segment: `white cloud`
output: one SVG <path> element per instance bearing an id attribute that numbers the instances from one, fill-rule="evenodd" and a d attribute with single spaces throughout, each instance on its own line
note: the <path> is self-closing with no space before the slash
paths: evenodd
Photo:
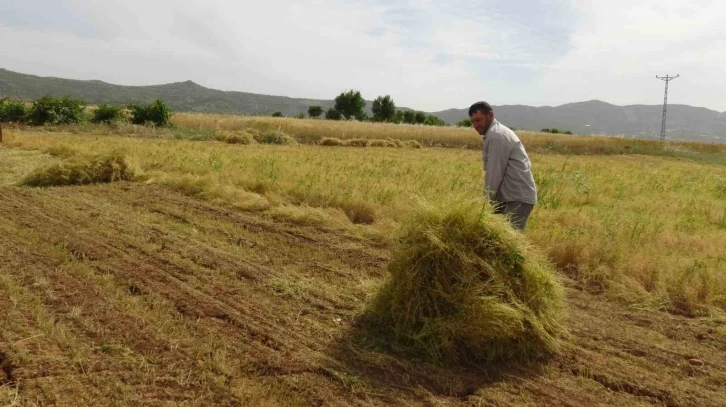
<path id="1" fill-rule="evenodd" d="M 481 90 L 483 84 L 470 81 L 478 75 L 472 61 L 499 60 L 503 51 L 519 48 L 505 25 L 482 14 L 471 12 L 472 2 L 446 3 L 405 1 L 373 6 L 356 2 L 334 1 L 313 1 L 306 4 L 276 0 L 265 2 L 213 0 L 94 2 L 70 0 L 65 5 L 99 33 L 93 38 L 77 36 L 71 23 L 64 28 L 55 23 L 52 30 L 20 28 L 0 25 L 0 36 L 17 40 L 0 43 L 0 52 L 9 57 L 6 68 L 30 73 L 85 79 L 95 78 L 121 84 L 151 84 L 191 79 L 214 88 L 314 98 L 331 98 L 344 89 L 357 88 L 368 98 L 390 93 L 400 104 L 431 110 L 469 104 L 474 87 Z"/>
<path id="2" fill-rule="evenodd" d="M 597 98 L 619 104 L 659 102 L 662 85 L 653 76 L 678 72 L 683 76 L 674 83 L 672 102 L 726 109 L 726 93 L 720 77 L 726 65 L 726 36 L 721 35 L 720 18 L 726 15 L 726 7 L 713 0 L 693 5 L 684 1 L 631 3 L 623 0 L 598 1 L 564 0 L 513 2 L 505 0 L 458 0 L 447 2 L 416 0 L 375 1 L 366 3 L 349 0 L 322 0 L 292 3 L 286 1 L 182 0 L 145 1 L 27 0 L 11 14 L 12 3 L 0 4 L 0 38 L 13 40 L 0 42 L 3 68 L 35 74 L 105 81 L 131 85 L 157 84 L 190 79 L 213 88 L 310 98 L 332 98 L 344 89 L 357 88 L 369 99 L 390 93 L 399 105 L 428 110 L 468 106 L 472 101 L 484 99 L 496 104 L 556 104 Z M 50 10 L 43 19 L 36 18 L 45 10 Z M 29 24 L 34 21 L 45 21 L 53 24 Z"/>
<path id="3" fill-rule="evenodd" d="M 726 3 L 718 1 L 647 1 L 635 3 L 624 0 L 613 0 L 606 2 L 575 2 L 583 18 L 572 36 L 572 49 L 552 66 L 544 78 L 544 90 L 552 92 L 550 98 L 554 103 L 593 99 L 599 99 L 618 104 L 656 104 L 662 99 L 663 83 L 655 79 L 655 75 L 680 74 L 680 78 L 673 83 L 669 93 L 669 103 L 688 104 L 726 110 L 726 86 L 721 78 L 726 64 L 726 37 L 723 33 L 723 20 L 726 15 Z"/>

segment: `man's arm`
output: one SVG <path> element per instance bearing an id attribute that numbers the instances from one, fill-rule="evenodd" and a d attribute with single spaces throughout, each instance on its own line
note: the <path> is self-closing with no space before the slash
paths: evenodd
<path id="1" fill-rule="evenodd" d="M 497 195 L 502 182 L 503 178 L 509 158 L 510 152 L 510 148 L 509 144 L 505 138 L 499 135 L 491 135 L 489 139 L 484 153 L 485 157 L 485 187 L 489 200 L 494 203 L 497 199 Z"/>

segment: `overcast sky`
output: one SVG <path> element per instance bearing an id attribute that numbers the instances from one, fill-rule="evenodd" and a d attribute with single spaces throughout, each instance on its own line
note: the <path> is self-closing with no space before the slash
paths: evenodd
<path id="1" fill-rule="evenodd" d="M 726 28 L 726 1 L 575 0 L 461 0 L 315 1 L 241 0 L 0 0 L 0 67 L 25 73 L 79 79 L 96 79 L 123 85 L 145 85 L 190 80 L 211 88 L 307 98 L 331 99 L 347 88 L 359 89 L 368 100 L 389 93 L 399 105 L 430 111 L 465 107 L 480 99 L 496 104 L 554 105 L 596 99 L 615 104 L 662 104 L 663 84 L 654 75 L 681 74 L 671 85 L 669 102 L 726 110 Z"/>

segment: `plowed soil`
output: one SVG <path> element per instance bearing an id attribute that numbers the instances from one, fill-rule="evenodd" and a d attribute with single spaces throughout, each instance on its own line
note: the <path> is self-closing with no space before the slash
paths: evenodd
<path id="1" fill-rule="evenodd" d="M 160 186 L 124 183 L 105 186 L 53 188 L 41 190 L 0 187 L 0 405 L 260 405 L 279 406 L 369 405 L 594 406 L 726 406 L 726 331 L 721 320 L 705 318 L 697 319 L 628 307 L 605 297 L 579 291 L 566 281 L 569 336 L 561 353 L 539 364 L 526 366 L 435 367 L 368 346 L 355 322 L 368 297 L 385 278 L 389 253 L 385 243 L 358 237 L 350 232 L 274 221 L 262 214 L 240 211 L 187 197 Z"/>

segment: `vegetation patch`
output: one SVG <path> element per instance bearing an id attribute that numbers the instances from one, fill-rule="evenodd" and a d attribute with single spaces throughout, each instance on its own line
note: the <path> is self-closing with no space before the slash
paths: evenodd
<path id="1" fill-rule="evenodd" d="M 254 137 L 251 133 L 243 131 L 223 131 L 225 130 L 216 132 L 216 140 L 230 144 L 240 144 L 247 145 L 256 143 Z"/>
<path id="2" fill-rule="evenodd" d="M 325 137 L 327 138 L 323 138 L 320 142 L 320 145 L 325 146 L 340 146 L 344 145 L 343 141 L 338 138 L 330 137 Z"/>
<path id="3" fill-rule="evenodd" d="M 421 143 L 415 140 L 407 140 L 403 142 L 403 146 L 409 148 L 419 149 L 423 147 L 422 146 Z"/>
<path id="4" fill-rule="evenodd" d="M 100 105 L 95 109 L 93 113 L 93 118 L 90 120 L 94 123 L 112 124 L 113 123 L 124 119 L 123 109 L 119 106 L 108 105 L 104 103 Z"/>
<path id="5" fill-rule="evenodd" d="M 254 138 L 256 141 L 262 144 L 291 145 L 297 144 L 296 140 L 290 136 L 283 132 L 279 130 L 266 130 L 268 131 L 263 131 L 255 135 Z"/>
<path id="6" fill-rule="evenodd" d="M 131 180 L 133 176 L 133 172 L 122 155 L 115 153 L 83 159 L 68 160 L 57 164 L 38 168 L 20 181 L 20 186 L 39 187 L 81 185 Z"/>
<path id="7" fill-rule="evenodd" d="M 138 125 L 148 125 L 148 124 L 160 127 L 169 126 L 172 114 L 171 110 L 163 100 L 157 100 L 147 105 L 131 104 L 128 107 L 131 112 L 131 123 Z"/>
<path id="8" fill-rule="evenodd" d="M 35 101 L 27 114 L 27 120 L 30 124 L 39 125 L 75 124 L 81 122 L 84 118 L 85 101 L 66 97 L 59 99 L 49 96 L 45 96 Z"/>
<path id="9" fill-rule="evenodd" d="M 499 360 L 533 361 L 558 349 L 563 303 L 562 289 L 555 277 L 554 269 L 546 259 L 531 247 L 523 236 L 515 231 L 501 218 L 492 214 L 476 200 L 445 207 L 420 203 L 411 217 L 405 220 L 393 250 L 392 260 L 389 266 L 390 277 L 367 310 L 366 318 L 376 330 L 392 338 L 397 347 L 414 356 L 437 363 L 489 362 Z"/>
<path id="10" fill-rule="evenodd" d="M 369 145 L 370 140 L 366 139 L 349 139 L 351 140 L 346 140 L 344 143 L 345 146 L 356 147 L 368 147 Z"/>

